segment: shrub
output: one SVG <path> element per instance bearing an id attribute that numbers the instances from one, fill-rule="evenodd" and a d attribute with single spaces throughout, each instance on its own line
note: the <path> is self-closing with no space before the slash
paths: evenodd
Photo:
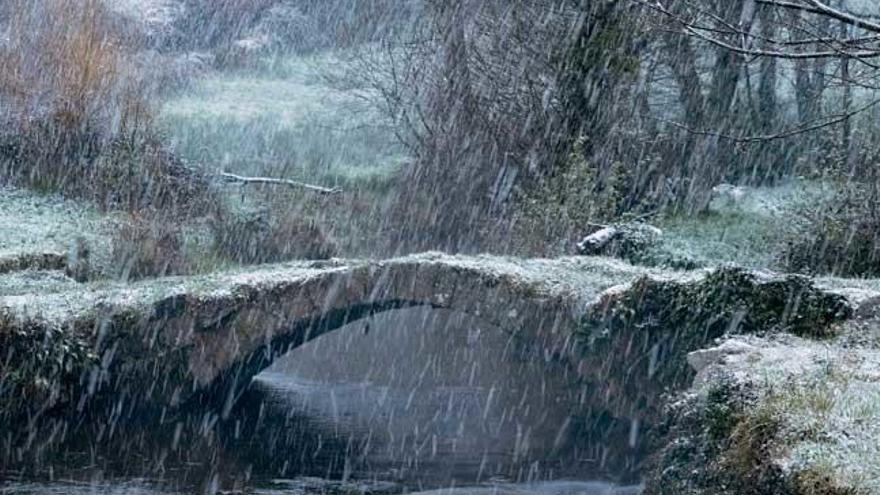
<path id="1" fill-rule="evenodd" d="M 112 261 L 114 274 L 125 281 L 190 273 L 192 269 L 185 255 L 183 235 L 180 224 L 172 219 L 165 219 L 150 215 L 151 216 L 134 216 L 119 228 L 113 240 Z"/>
<path id="2" fill-rule="evenodd" d="M 186 210 L 189 215 L 204 214 L 210 209 L 214 195 L 209 178 L 198 168 L 191 165 L 166 149 L 159 140 L 151 138 L 138 141 L 117 140 L 111 143 L 92 168 L 92 176 L 86 174 L 93 189 L 93 198 L 108 207 L 125 207 L 130 213 L 148 209 L 158 209 L 172 211 Z"/>
<path id="3" fill-rule="evenodd" d="M 539 186 L 519 192 L 516 202 L 517 209 L 514 236 L 522 245 L 517 248 L 529 254 L 551 255 L 571 252 L 573 245 L 591 230 L 591 226 L 618 218 L 623 210 L 622 206 L 630 187 L 631 178 L 628 169 L 617 163 L 604 173 L 590 163 L 585 156 L 583 139 L 574 144 L 572 151 L 556 173 L 544 179 Z M 552 238 L 556 243 L 546 241 Z"/>
<path id="4" fill-rule="evenodd" d="M 797 473 L 792 481 L 793 489 L 792 491 L 798 495 L 864 495 L 866 492 L 857 488 L 842 486 L 835 480 L 834 473 L 820 465 Z"/>
<path id="5" fill-rule="evenodd" d="M 0 78 L 0 91 L 7 100 L 9 116 L 23 126 L 34 120 L 52 122 L 66 135 L 86 134 L 99 123 L 121 130 L 131 123 L 128 112 L 144 105 L 139 95 L 132 91 L 137 82 L 132 73 L 126 70 L 127 45 L 129 37 L 122 22 L 107 10 L 99 0 L 72 2 L 63 0 L 13 1 L 9 5 L 12 14 L 9 23 L 9 42 L 0 46 L 0 64 L 4 69 Z"/>
<path id="6" fill-rule="evenodd" d="M 153 127 L 151 71 L 139 66 L 135 54 L 140 34 L 99 0 L 13 0 L 1 7 L 7 9 L 9 41 L 0 45 L 0 115 L 5 133 L 0 140 L 0 171 L 6 179 L 26 186 L 94 199 L 109 207 L 126 207 L 131 211 L 152 207 L 162 207 L 189 201 L 205 192 L 206 183 L 199 175 L 163 149 Z"/>
<path id="7" fill-rule="evenodd" d="M 3 378 L 0 388 L 0 424 L 11 425 L 27 419 L 31 421 L 56 407 L 72 403 L 81 398 L 83 371 L 99 366 L 100 360 L 82 332 L 76 329 L 53 326 L 22 325 L 10 316 L 0 313 L 0 345 L 7 357 L 0 361 L 0 374 Z"/>
<path id="8" fill-rule="evenodd" d="M 290 214 L 278 213 L 268 208 L 241 210 L 222 209 L 216 213 L 211 223 L 212 230 L 214 234 L 215 248 L 220 255 L 239 263 L 249 264 L 278 262 L 296 259 L 328 259 L 337 253 L 337 246 L 315 222 Z"/>
<path id="9" fill-rule="evenodd" d="M 781 263 L 785 269 L 795 272 L 831 274 L 835 275 L 872 277 L 880 275 L 880 208 L 880 195 L 871 188 L 852 185 L 817 209 L 807 208 L 792 212 L 793 220 L 802 225 L 784 246 Z"/>

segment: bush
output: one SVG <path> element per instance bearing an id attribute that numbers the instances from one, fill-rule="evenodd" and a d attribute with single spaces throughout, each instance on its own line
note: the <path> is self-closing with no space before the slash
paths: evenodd
<path id="1" fill-rule="evenodd" d="M 14 0 L 0 7 L 7 9 L 9 41 L 0 45 L 0 123 L 5 132 L 0 137 L 0 175 L 7 180 L 26 186 L 96 200 L 107 207 L 127 207 L 130 211 L 188 203 L 206 192 L 207 183 L 199 174 L 165 151 L 153 129 L 153 110 L 151 82 L 152 71 L 139 66 L 135 54 L 141 34 L 99 0 L 68 1 L 64 0 Z"/>
<path id="2" fill-rule="evenodd" d="M 201 169 L 192 166 L 166 149 L 159 140 L 150 138 L 139 141 L 113 141 L 93 167 L 92 176 L 88 182 L 92 187 L 94 199 L 109 207 L 125 207 L 130 213 L 149 209 L 159 209 L 171 211 L 180 211 L 185 209 L 188 215 L 204 214 L 209 210 L 213 201 L 213 192 L 210 180 Z"/>
<path id="3" fill-rule="evenodd" d="M 166 276 L 192 273 L 192 267 L 186 258 L 182 231 L 179 223 L 169 219 L 164 219 L 153 216 L 133 216 L 130 221 L 121 226 L 113 240 L 112 261 L 114 274 L 121 279 L 127 281 Z"/>
<path id="4" fill-rule="evenodd" d="M 273 213 L 266 208 L 240 211 L 220 210 L 212 220 L 211 227 L 214 234 L 215 248 L 219 255 L 239 263 L 248 264 L 280 262 L 295 259 L 327 259 L 333 257 L 338 251 L 336 245 L 315 222 L 288 214 Z"/>
<path id="5" fill-rule="evenodd" d="M 841 276 L 852 276 L 873 277 L 880 276 L 880 195 L 871 188 L 852 185 L 818 209 L 806 209 L 791 213 L 801 226 L 786 244 L 782 254 L 782 266 L 789 271 L 816 274 L 831 274 Z"/>
<path id="6" fill-rule="evenodd" d="M 127 65 L 132 34 L 128 25 L 106 9 L 100 0 L 85 0 L 74 2 L 63 0 L 41 0 L 37 1 L 13 0 L 7 6 L 10 10 L 9 41 L 0 47 L 0 92 L 4 97 L 8 119 L 25 127 L 32 121 L 52 122 L 68 135 L 88 134 L 101 124 L 105 131 L 132 132 L 133 113 L 141 113 L 146 104 L 137 88 L 139 82 Z"/>
<path id="7" fill-rule="evenodd" d="M 543 180 L 539 186 L 525 191 L 519 191 L 516 200 L 516 219 L 514 236 L 521 245 L 516 249 L 531 255 L 555 255 L 571 253 L 575 243 L 592 231 L 591 226 L 618 219 L 623 211 L 623 205 L 632 180 L 628 170 L 621 164 L 616 164 L 604 173 L 590 163 L 585 156 L 583 140 L 579 140 L 574 146 L 572 151 L 555 174 Z"/>

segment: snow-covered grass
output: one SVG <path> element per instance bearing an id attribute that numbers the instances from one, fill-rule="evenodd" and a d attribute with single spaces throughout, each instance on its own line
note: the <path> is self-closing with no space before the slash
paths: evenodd
<path id="1" fill-rule="evenodd" d="M 744 197 L 736 203 L 714 202 L 707 212 L 697 215 L 675 215 L 661 218 L 656 224 L 664 231 L 663 244 L 666 249 L 678 257 L 691 259 L 706 267 L 725 263 L 731 263 L 755 269 L 776 269 L 785 242 L 795 235 L 801 226 L 791 213 L 801 208 L 815 208 L 819 202 L 832 196 L 832 186 L 810 181 L 794 180 L 784 185 L 771 187 L 746 188 Z"/>
<path id="2" fill-rule="evenodd" d="M 0 186 L 0 257 L 13 256 L 29 253 L 67 253 L 77 238 L 82 237 L 89 245 L 96 260 L 108 259 L 111 248 L 111 236 L 117 221 L 115 216 L 103 214 L 93 207 L 81 202 L 77 202 L 54 195 L 44 195 L 26 190 Z"/>
<path id="3" fill-rule="evenodd" d="M 44 290 L 55 285 L 73 283 L 59 272 L 50 272 L 60 267 L 56 259 L 61 258 L 60 266 L 65 264 L 63 258 L 69 256 L 80 239 L 89 249 L 91 277 L 96 280 L 117 278 L 119 259 L 114 259 L 113 251 L 123 225 L 131 221 L 125 212 L 102 212 L 88 202 L 67 199 L 55 194 L 43 194 L 29 190 L 0 185 L 0 294 L 25 287 L 40 287 Z M 183 253 L 193 273 L 203 273 L 232 268 L 236 265 L 217 256 L 213 250 L 211 233 L 204 221 L 192 221 L 183 228 Z"/>
<path id="4" fill-rule="evenodd" d="M 311 56 L 290 58 L 272 63 L 272 68 L 260 71 L 215 73 L 195 83 L 193 89 L 169 101 L 165 106 L 161 119 L 171 143 L 183 156 L 211 166 L 247 174 L 264 174 L 346 185 L 359 182 L 380 183 L 390 181 L 404 157 L 388 122 L 362 98 L 365 93 L 355 88 L 338 89 L 324 77 L 330 71 L 336 71 L 345 64 L 340 57 L 325 53 Z"/>
<path id="5" fill-rule="evenodd" d="M 844 349 L 830 347 L 814 353 L 810 358 L 808 371 L 772 390 L 767 400 L 767 405 L 784 426 L 782 441 L 789 446 L 785 453 L 787 464 L 796 469 L 808 468 L 828 475 L 841 486 L 855 487 L 866 493 L 880 493 L 880 427 L 876 420 L 880 415 L 880 354 L 875 350 Z"/>
<path id="6" fill-rule="evenodd" d="M 856 487 L 865 493 L 880 494 L 880 425 L 876 422 L 880 414 L 880 381 L 875 368 L 872 376 L 850 372 L 841 372 L 823 377 L 819 380 L 796 387 L 778 397 L 780 412 L 797 428 L 790 432 L 795 441 L 790 455 L 792 466 L 811 466 L 832 476 L 840 485 Z"/>
<path id="7" fill-rule="evenodd" d="M 756 401 L 745 410 L 744 425 L 751 429 L 760 424 L 773 424 L 772 433 L 759 444 L 776 463 L 791 473 L 802 473 L 825 480 L 828 486 L 851 488 L 858 491 L 813 491 L 808 493 L 880 493 L 880 425 L 876 420 L 880 415 L 880 351 L 874 346 L 842 345 L 840 341 L 814 341 L 783 335 L 774 337 L 734 336 L 715 349 L 699 352 L 705 355 L 714 355 L 711 366 L 700 368 L 697 381 L 699 390 L 709 390 L 721 376 L 747 385 Z M 845 335 L 852 332 L 877 334 L 880 329 L 874 321 L 869 326 L 847 321 L 839 339 L 853 340 Z"/>
<path id="8" fill-rule="evenodd" d="M 314 221 L 339 243 L 341 256 L 381 255 L 386 243 L 383 228 L 398 173 L 407 157 L 389 123 L 368 100 L 370 93 L 344 77 L 349 66 L 344 54 L 324 53 L 262 61 L 261 69 L 215 72 L 193 82 L 192 87 L 167 102 L 159 119 L 171 146 L 185 158 L 212 168 L 243 174 L 293 179 L 342 189 L 344 194 L 330 198 L 284 189 L 263 190 L 256 188 L 236 189 L 249 194 L 230 194 L 227 198 L 231 206 L 267 206 L 278 216 L 300 216 Z"/>

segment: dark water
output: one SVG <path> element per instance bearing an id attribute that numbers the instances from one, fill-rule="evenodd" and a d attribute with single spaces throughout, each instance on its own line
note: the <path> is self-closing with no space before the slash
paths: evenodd
<path id="1" fill-rule="evenodd" d="M 125 413 L 106 421 L 46 424 L 28 445 L 4 445 L 1 493 L 86 493 L 107 494 L 220 493 L 299 494 L 328 493 L 394 493 L 440 490 L 444 493 L 565 494 L 607 495 L 632 491 L 614 488 L 612 481 L 631 483 L 633 460 L 618 453 L 630 439 L 630 429 L 583 407 L 583 393 L 563 368 L 531 349 L 524 348 L 500 329 L 486 327 L 466 316 L 434 310 L 411 309 L 378 316 L 373 321 L 349 326 L 295 350 L 257 377 L 225 421 L 210 412 L 148 421 Z"/>

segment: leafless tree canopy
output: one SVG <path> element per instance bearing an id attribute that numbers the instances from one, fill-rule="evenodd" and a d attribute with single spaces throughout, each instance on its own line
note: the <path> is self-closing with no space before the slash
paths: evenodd
<path id="1" fill-rule="evenodd" d="M 617 213 L 672 204 L 699 209 L 706 203 L 709 189 L 724 181 L 758 184 L 819 169 L 846 168 L 853 174 L 871 160 L 875 126 L 856 126 L 874 112 L 880 60 L 880 13 L 874 5 L 836 0 L 635 0 L 617 1 L 533 0 L 519 2 L 427 0 L 419 26 L 401 36 L 388 37 L 361 53 L 362 72 L 378 90 L 385 110 L 401 124 L 402 137 L 417 158 L 407 183 L 413 196 L 404 202 L 427 201 L 429 217 L 412 218 L 414 225 L 473 224 L 486 212 L 509 212 L 518 195 L 529 194 L 571 166 L 573 150 L 585 166 L 595 169 L 589 191 L 598 195 L 607 188 L 614 166 L 625 169 L 626 192 L 617 204 Z M 442 188 L 418 186 L 442 183 Z"/>

